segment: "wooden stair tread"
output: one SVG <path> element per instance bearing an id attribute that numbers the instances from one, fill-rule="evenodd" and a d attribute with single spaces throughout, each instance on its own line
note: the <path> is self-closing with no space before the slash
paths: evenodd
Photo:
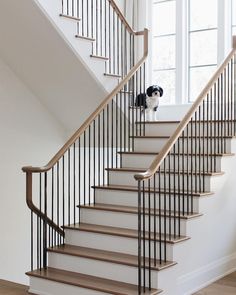
<path id="1" fill-rule="evenodd" d="M 67 15 L 65 14 L 60 14 L 60 17 L 66 18 L 72 20 L 74 20 L 78 22 L 81 21 L 81 18 L 76 17 Z"/>
<path id="2" fill-rule="evenodd" d="M 138 209 L 137 207 L 129 206 L 107 204 L 99 203 L 95 203 L 97 204 L 83 205 L 79 207 L 82 209 L 100 210 L 107 211 L 136 214 L 138 213 Z M 150 211 L 152 215 L 156 215 L 157 216 L 162 215 L 160 216 L 174 217 L 178 218 L 179 217 L 186 220 L 202 216 L 202 214 L 200 213 L 191 213 L 183 215 L 184 214 L 178 212 L 174 213 L 174 211 L 170 211 L 166 210 L 166 212 L 163 210 L 159 211 L 159 209 L 156 209 L 156 213 L 152 207 Z M 149 213 L 149 209 L 147 207 L 145 211 L 147 215 Z"/>
<path id="3" fill-rule="evenodd" d="M 232 153 L 228 153 L 210 154 L 206 154 L 192 153 L 194 154 L 188 153 L 184 153 L 180 152 L 179 154 L 177 153 L 172 153 L 169 155 L 175 156 L 181 155 L 180 156 L 194 156 L 217 157 L 222 157 L 233 156 L 236 154 Z M 159 154 L 158 152 L 153 152 L 137 151 L 130 151 L 126 152 L 122 151 L 118 151 L 118 154 L 136 155 L 155 155 L 155 156 Z"/>
<path id="4" fill-rule="evenodd" d="M 146 172 L 146 169 L 144 168 L 137 168 L 127 167 L 124 167 L 120 168 L 106 168 L 105 170 L 109 171 L 120 172 L 126 172 L 141 173 Z M 205 172 L 193 171 L 193 175 L 197 175 L 214 176 L 220 176 L 226 174 L 223 172 Z M 176 171 L 166 169 L 166 171 L 162 170 L 160 171 L 161 173 L 172 174 L 178 174 L 178 173 L 177 169 Z M 182 174 L 191 175 L 191 172 L 189 171 L 184 171 L 180 170 L 179 173 Z"/>
<path id="5" fill-rule="evenodd" d="M 149 125 L 152 124 L 150 125 L 155 124 L 177 124 L 181 122 L 177 120 L 175 121 L 176 120 L 171 121 L 173 120 L 161 120 L 159 121 L 137 121 L 134 123 L 139 124 L 146 124 L 144 125 L 149 124 Z"/>
<path id="6" fill-rule="evenodd" d="M 91 54 L 90 57 L 98 59 L 105 60 L 105 61 L 109 60 L 109 58 L 104 56 L 97 55 Z"/>
<path id="7" fill-rule="evenodd" d="M 105 76 L 117 78 L 122 78 L 122 76 L 118 74 L 106 73 L 104 73 Z"/>
<path id="8" fill-rule="evenodd" d="M 75 38 L 81 39 L 93 42 L 96 41 L 95 39 L 90 37 L 79 35 L 75 35 Z"/>
<path id="9" fill-rule="evenodd" d="M 57 269 L 53 268 L 46 268 L 48 269 L 36 270 L 27 273 L 28 276 L 36 277 L 42 279 L 44 279 L 56 282 L 70 285 L 92 290 L 106 293 L 110 294 L 121 295 L 138 295 L 138 287 L 134 285 L 116 281 L 110 280 L 88 275 L 67 271 Z M 150 290 L 146 290 L 146 292 L 141 294 L 149 295 L 153 295 L 161 293 L 161 290 L 154 289 Z"/>
<path id="10" fill-rule="evenodd" d="M 137 186 L 119 185 L 101 185 L 99 186 L 93 186 L 93 188 L 98 189 L 112 190 L 127 191 L 134 192 L 138 192 L 138 190 Z M 209 196 L 214 194 L 214 192 L 194 192 L 193 190 L 192 194 L 189 190 L 189 192 L 185 191 L 184 192 L 180 190 L 180 195 L 190 195 L 198 197 Z M 174 194 L 178 195 L 179 192 L 178 191 L 170 190 L 165 190 L 166 194 Z M 163 189 L 160 190 L 160 191 L 163 195 L 164 192 Z M 150 191 L 152 193 L 155 191 L 151 188 Z M 146 190 L 145 188 L 145 192 L 148 192 L 147 188 Z M 159 190 L 158 188 L 157 192 L 159 193 Z"/>
<path id="11" fill-rule="evenodd" d="M 152 135 L 140 135 L 138 136 L 130 136 L 130 138 L 145 139 L 167 139 L 171 137 L 169 136 L 163 136 L 165 135 L 161 136 L 155 135 L 156 136 Z M 235 138 L 235 136 L 217 136 L 219 135 L 214 136 L 210 136 L 204 135 L 206 136 L 201 135 L 196 137 L 199 138 L 205 138 L 206 140 L 209 139 L 213 138 L 213 139 L 218 137 L 222 138 L 231 139 Z M 183 139 L 191 138 L 195 139 L 195 135 L 191 136 L 191 135 L 187 136 L 181 136 L 178 138 Z"/>
<path id="12" fill-rule="evenodd" d="M 48 252 L 57 253 L 79 257 L 80 257 L 97 260 L 119 264 L 135 267 L 138 267 L 138 256 L 128 254 L 109 251 L 95 249 L 84 247 L 69 245 L 61 245 L 63 246 L 58 246 L 51 248 L 48 249 Z M 173 262 L 169 261 L 163 262 L 157 261 L 155 266 L 154 259 L 152 259 L 151 262 L 151 269 L 154 270 L 159 271 L 168 267 L 172 266 L 176 264 L 176 262 Z M 146 258 L 146 262 L 145 266 L 147 269 L 149 265 L 148 258 Z"/>
<path id="13" fill-rule="evenodd" d="M 106 226 L 91 224 L 79 223 L 81 224 L 74 224 L 66 226 L 63 227 L 66 229 L 77 230 L 82 231 L 109 235 L 118 236 L 137 239 L 138 237 L 138 231 L 136 230 L 124 228 L 120 228 L 108 226 Z M 190 239 L 189 237 L 183 236 L 177 236 L 166 234 L 166 236 L 165 237 L 163 233 L 160 236 L 158 232 L 156 235 L 156 241 L 165 241 L 170 244 L 175 244 Z M 154 241 L 155 239 L 154 235 L 155 234 L 151 233 L 151 240 Z M 147 241 L 148 239 L 149 234 L 147 231 L 145 234 Z"/>
<path id="14" fill-rule="evenodd" d="M 175 121 L 137 121 L 134 123 L 139 124 L 158 124 L 163 122 L 170 123 L 179 123 L 182 121 L 175 120 L 177 121 L 173 120 Z M 220 120 L 209 120 L 208 122 L 209 124 L 214 123 L 222 123 L 222 121 Z M 236 120 L 224 120 L 223 123 L 227 123 L 236 122 Z M 207 120 L 197 120 L 197 123 L 207 123 Z M 194 119 L 192 123 L 194 126 L 195 122 Z M 189 124 L 191 125 L 191 121 Z"/>

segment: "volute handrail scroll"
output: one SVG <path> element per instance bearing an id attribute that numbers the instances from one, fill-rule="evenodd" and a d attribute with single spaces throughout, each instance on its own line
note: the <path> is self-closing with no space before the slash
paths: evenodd
<path id="1" fill-rule="evenodd" d="M 226 58 L 213 75 L 212 77 L 195 101 L 190 109 L 179 124 L 175 132 L 168 140 L 160 152 L 155 158 L 148 169 L 144 172 L 135 174 L 134 177 L 137 181 L 141 181 L 150 179 L 158 170 L 166 157 L 173 147 L 183 131 L 188 124 L 202 102 L 217 81 L 219 77 L 224 71 L 225 68 L 230 61 L 236 53 L 236 36 L 233 36 L 232 45 L 233 49 L 230 52 Z"/>

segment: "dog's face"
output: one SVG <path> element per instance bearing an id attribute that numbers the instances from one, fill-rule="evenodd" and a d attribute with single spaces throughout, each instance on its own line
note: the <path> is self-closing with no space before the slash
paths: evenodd
<path id="1" fill-rule="evenodd" d="M 147 95 L 150 97 L 158 97 L 158 98 L 163 96 L 163 90 L 160 86 L 154 85 L 152 86 L 150 86 L 147 90 Z"/>

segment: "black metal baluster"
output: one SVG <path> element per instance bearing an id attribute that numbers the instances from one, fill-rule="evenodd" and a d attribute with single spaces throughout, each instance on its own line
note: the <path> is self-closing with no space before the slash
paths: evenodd
<path id="1" fill-rule="evenodd" d="M 145 190 L 144 181 L 142 181 L 142 189 L 143 195 L 142 193 L 143 203 L 142 213 L 143 217 L 143 224 L 142 222 L 143 228 L 143 289 L 145 293 L 146 285 L 146 222 L 145 218 L 146 208 L 146 197 Z"/>
<path id="2" fill-rule="evenodd" d="M 141 250 L 142 237 L 142 233 L 141 235 L 142 230 L 141 225 L 142 227 L 141 222 L 142 211 L 141 202 L 141 181 L 138 181 L 138 293 L 141 294 L 141 278 L 142 274 L 141 273 L 142 267 L 141 255 L 142 248 Z"/>
<path id="3" fill-rule="evenodd" d="M 151 290 L 151 192 L 150 183 L 150 179 L 148 179 L 148 248 L 148 263 L 149 281 L 149 290 Z M 145 217 L 145 214 L 144 215 Z"/>

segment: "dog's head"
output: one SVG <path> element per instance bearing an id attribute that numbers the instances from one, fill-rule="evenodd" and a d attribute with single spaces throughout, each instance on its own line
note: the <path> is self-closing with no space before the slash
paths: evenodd
<path id="1" fill-rule="evenodd" d="M 163 95 L 163 90 L 160 86 L 154 85 L 153 85 L 149 87 L 146 92 L 147 94 L 147 96 L 152 97 L 162 97 Z"/>

